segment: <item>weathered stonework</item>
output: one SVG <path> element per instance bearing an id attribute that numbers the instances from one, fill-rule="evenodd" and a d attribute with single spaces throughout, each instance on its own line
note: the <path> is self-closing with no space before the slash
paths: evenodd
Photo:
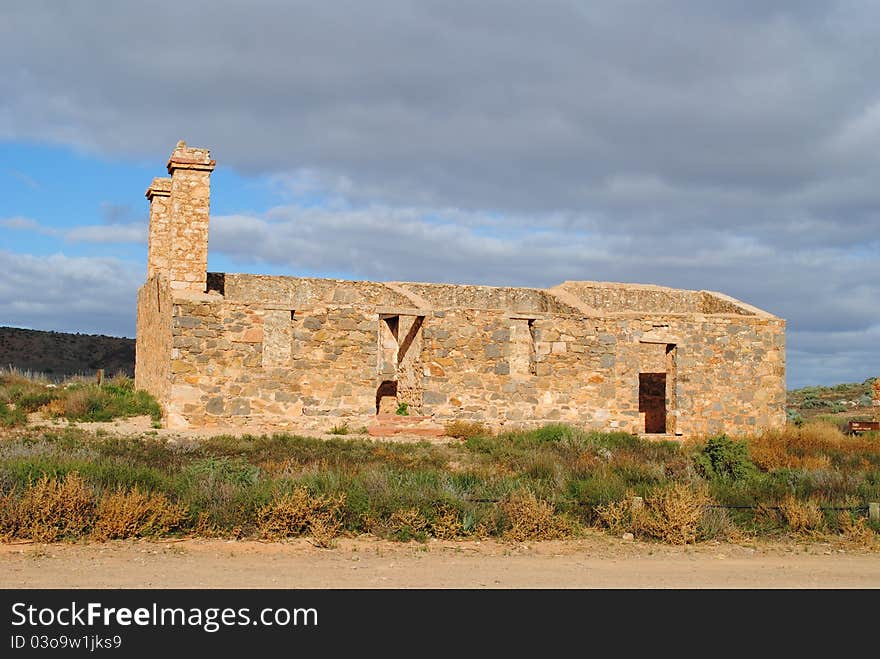
<path id="1" fill-rule="evenodd" d="M 161 273 L 168 274 L 170 266 L 169 260 L 171 251 L 170 220 L 171 213 L 170 202 L 172 180 L 168 178 L 155 178 L 144 196 L 150 201 L 150 211 L 148 249 L 148 265 L 147 278 L 149 279 Z"/>
<path id="2" fill-rule="evenodd" d="M 190 149 L 181 143 L 171 157 L 170 212 L 163 216 L 155 190 L 151 199 L 150 275 L 138 298 L 137 384 L 160 398 L 169 427 L 258 426 L 325 428 L 341 421 L 370 425 L 379 413 L 392 413 L 405 402 L 411 414 L 441 422 L 454 419 L 480 420 L 492 426 L 527 426 L 559 421 L 597 429 L 685 436 L 722 432 L 749 433 L 784 424 L 785 321 L 719 293 L 652 286 L 578 281 L 547 289 L 538 289 L 395 282 L 384 283 L 204 272 L 207 260 L 208 177 L 214 165 L 206 149 Z"/>
<path id="3" fill-rule="evenodd" d="M 136 388 L 149 391 L 161 401 L 167 400 L 171 384 L 172 322 L 172 301 L 166 278 L 162 276 L 152 276 L 140 289 L 138 293 L 136 336 L 135 377 Z"/>
<path id="4" fill-rule="evenodd" d="M 169 255 L 168 277 L 172 290 L 187 290 L 204 293 L 206 285 L 210 184 L 209 179 L 216 163 L 210 158 L 209 150 L 189 147 L 181 140 L 176 147 L 167 164 L 168 172 L 171 176 L 169 239 Z"/>
<path id="5" fill-rule="evenodd" d="M 875 418 L 880 422 L 880 377 L 877 377 L 872 384 L 872 402 L 875 409 Z"/>

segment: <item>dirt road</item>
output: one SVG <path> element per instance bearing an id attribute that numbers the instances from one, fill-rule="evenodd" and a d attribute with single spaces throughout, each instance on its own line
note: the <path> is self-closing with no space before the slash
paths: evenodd
<path id="1" fill-rule="evenodd" d="M 516 544 L 493 542 L 431 542 L 424 544 L 400 544 L 366 538 L 341 539 L 335 549 L 318 549 L 305 540 L 287 543 L 211 540 L 189 540 L 174 542 L 117 541 L 104 544 L 0 545 L 0 588 L 64 587 L 201 588 L 580 588 L 880 588 L 880 553 L 827 544 L 758 544 L 751 547 L 723 544 L 683 548 L 620 540 L 598 535 L 575 541 Z"/>

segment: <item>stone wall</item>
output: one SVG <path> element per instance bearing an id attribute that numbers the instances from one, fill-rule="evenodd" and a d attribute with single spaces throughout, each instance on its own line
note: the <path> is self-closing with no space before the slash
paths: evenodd
<path id="1" fill-rule="evenodd" d="M 135 365 L 135 382 L 136 388 L 148 391 L 161 401 L 167 401 L 170 387 L 172 336 L 172 302 L 166 279 L 158 275 L 149 279 L 138 291 Z"/>
<path id="2" fill-rule="evenodd" d="M 377 315 L 351 306 L 330 304 L 299 311 L 253 303 L 230 301 L 213 294 L 189 294 L 175 299 L 171 323 L 173 342 L 171 369 L 171 387 L 166 404 L 170 427 L 261 424 L 291 427 L 329 417 L 375 415 L 376 401 L 379 321 Z"/>
<path id="3" fill-rule="evenodd" d="M 692 313 L 699 312 L 700 292 L 666 288 L 660 286 L 571 281 L 566 281 L 558 287 L 572 293 L 590 307 L 607 312 L 630 312 L 634 311 L 670 313 Z"/>
<path id="4" fill-rule="evenodd" d="M 534 312 L 539 313 L 554 312 L 571 313 L 576 311 L 542 289 L 481 286 L 464 286 L 448 284 L 414 283 L 408 282 L 397 284 L 403 289 L 426 301 L 431 308 L 443 309 L 448 308 L 470 308 L 508 310 L 512 312 Z"/>
<path id="5" fill-rule="evenodd" d="M 561 420 L 599 429 L 620 429 L 635 432 L 645 431 L 638 409 L 638 373 L 670 369 L 645 349 L 651 345 L 674 346 L 675 356 L 674 373 L 669 374 L 675 431 L 687 435 L 726 431 L 743 433 L 784 423 L 784 322 L 759 319 L 744 322 L 730 317 L 691 319 L 633 315 L 626 319 L 614 319 L 549 316 L 531 321 L 534 349 L 528 374 L 517 362 L 524 352 L 515 338 L 520 320 L 495 312 L 464 310 L 446 313 L 426 324 L 422 362 L 433 377 L 424 379 L 424 412 L 443 418 L 470 418 L 475 420 L 538 423 Z"/>
<path id="6" fill-rule="evenodd" d="M 413 307 L 413 301 L 404 295 L 381 283 L 310 278 L 239 274 L 223 274 L 223 294 L 227 300 L 246 302 L 264 302 L 280 305 L 286 305 L 293 309 L 319 304 L 348 304 L 382 306 Z"/>
<path id="7" fill-rule="evenodd" d="M 579 281 L 568 281 L 550 290 L 554 292 L 563 291 L 573 294 L 585 304 L 593 309 L 608 313 L 652 312 L 657 313 L 698 313 L 707 314 L 730 313 L 741 315 L 768 315 L 755 308 L 718 293 L 677 289 L 653 285 Z"/>
<path id="8" fill-rule="evenodd" d="M 428 310 L 402 309 L 402 314 L 373 303 L 401 302 L 378 283 L 225 275 L 226 298 L 218 294 L 178 296 L 173 305 L 171 388 L 166 402 L 172 427 L 249 424 L 328 427 L 344 417 L 355 423 L 368 423 L 377 411 L 383 383 L 395 382 L 394 402 L 407 402 L 412 413 L 434 416 L 439 421 L 462 418 L 483 421 L 495 426 L 528 425 L 565 421 L 592 428 L 644 432 L 645 416 L 639 409 L 639 372 L 666 372 L 669 433 L 688 435 L 721 432 L 752 432 L 784 423 L 784 320 L 735 314 L 622 314 L 606 317 L 468 308 Z M 431 294 L 419 285 L 414 292 L 423 299 Z M 278 304 L 277 297 L 287 298 L 291 304 Z M 272 302 L 253 300 L 266 295 Z"/>
<path id="9" fill-rule="evenodd" d="M 880 421 L 880 377 L 877 377 L 872 384 L 873 396 L 872 394 L 873 401 L 873 405 L 875 409 L 875 416 L 878 421 Z"/>
<path id="10" fill-rule="evenodd" d="M 524 426 L 563 421 L 595 429 L 685 435 L 752 432 L 784 424 L 784 321 L 720 293 L 680 290 L 656 286 L 580 281 L 545 289 L 397 282 L 359 282 L 330 279 L 206 273 L 211 172 L 215 166 L 208 150 L 178 144 L 168 162 L 169 179 L 155 179 L 146 193 L 151 202 L 148 280 L 138 293 L 136 383 L 159 398 L 169 427 L 263 426 L 326 429 L 344 419 L 353 424 L 369 424 L 379 412 L 393 412 L 404 402 L 412 413 L 437 420 L 472 419 L 497 427 Z"/>

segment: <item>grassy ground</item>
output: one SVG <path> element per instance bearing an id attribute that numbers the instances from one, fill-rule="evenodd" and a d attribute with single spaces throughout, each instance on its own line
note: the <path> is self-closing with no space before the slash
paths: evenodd
<path id="1" fill-rule="evenodd" d="M 342 438 L 328 440 L 286 435 L 230 437 L 175 443 L 148 436 L 136 440 L 74 429 L 15 429 L 0 445 L 0 536 L 49 540 L 185 534 L 204 536 L 281 538 L 307 534 L 326 546 L 338 535 L 367 533 L 398 540 L 492 536 L 517 540 L 572 537 L 588 526 L 678 544 L 704 540 L 787 535 L 842 535 L 865 544 L 875 544 L 880 528 L 867 522 L 865 502 L 880 501 L 880 436 L 845 437 L 831 424 L 813 423 L 738 441 L 721 436 L 687 444 L 647 441 L 628 434 L 586 432 L 563 425 L 500 435 L 476 434 L 449 445 L 401 444 Z"/>
<path id="2" fill-rule="evenodd" d="M 99 385 L 95 378 L 72 378 L 57 384 L 37 376 L 12 369 L 0 371 L 0 427 L 11 427 L 25 425 L 28 413 L 40 411 L 51 417 L 67 419 L 73 421 L 106 421 L 118 418 L 150 414 L 157 423 L 161 417 L 161 411 L 157 402 L 146 392 L 135 391 L 133 380 L 122 374 L 106 380 Z"/>
<path id="3" fill-rule="evenodd" d="M 0 484 L 0 538 L 45 541 L 167 535 L 282 538 L 306 535 L 327 546 L 339 535 L 367 533 L 398 540 L 492 536 L 517 540 L 571 537 L 590 527 L 678 544 L 703 540 L 785 535 L 840 535 L 867 544 L 876 542 L 880 528 L 866 519 L 867 503 L 880 501 L 880 435 L 849 437 L 840 432 L 836 419 L 804 421 L 800 416 L 783 430 L 734 440 L 723 435 L 685 443 L 648 441 L 629 434 L 588 432 L 560 424 L 494 436 L 481 424 L 457 422 L 446 427 L 453 444 L 403 444 L 346 438 L 341 426 L 332 440 L 278 434 L 170 442 L 151 435 L 124 438 L 70 427 L 43 429 L 25 426 L 27 414 L 34 411 L 71 420 L 99 421 L 148 413 L 159 419 L 159 405 L 123 375 L 104 382 L 73 380 L 57 385 L 21 373 L 5 371 L 0 378 Z M 831 400 L 829 391 L 793 392 L 792 399 L 811 411 L 809 400 Z M 835 395 L 863 395 L 870 383 Z"/>

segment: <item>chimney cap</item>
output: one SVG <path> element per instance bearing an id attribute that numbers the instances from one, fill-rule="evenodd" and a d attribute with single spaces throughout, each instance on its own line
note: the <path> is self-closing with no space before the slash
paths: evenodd
<path id="1" fill-rule="evenodd" d="M 147 199 L 152 200 L 152 196 L 170 196 L 171 190 L 171 178 L 154 178 L 152 182 L 146 191 L 145 195 Z"/>
<path id="2" fill-rule="evenodd" d="M 169 159 L 167 166 L 169 174 L 173 174 L 174 169 L 189 169 L 207 171 L 211 171 L 215 168 L 216 162 L 210 156 L 210 150 L 206 148 L 189 147 L 184 140 L 180 140 L 177 144 Z"/>

